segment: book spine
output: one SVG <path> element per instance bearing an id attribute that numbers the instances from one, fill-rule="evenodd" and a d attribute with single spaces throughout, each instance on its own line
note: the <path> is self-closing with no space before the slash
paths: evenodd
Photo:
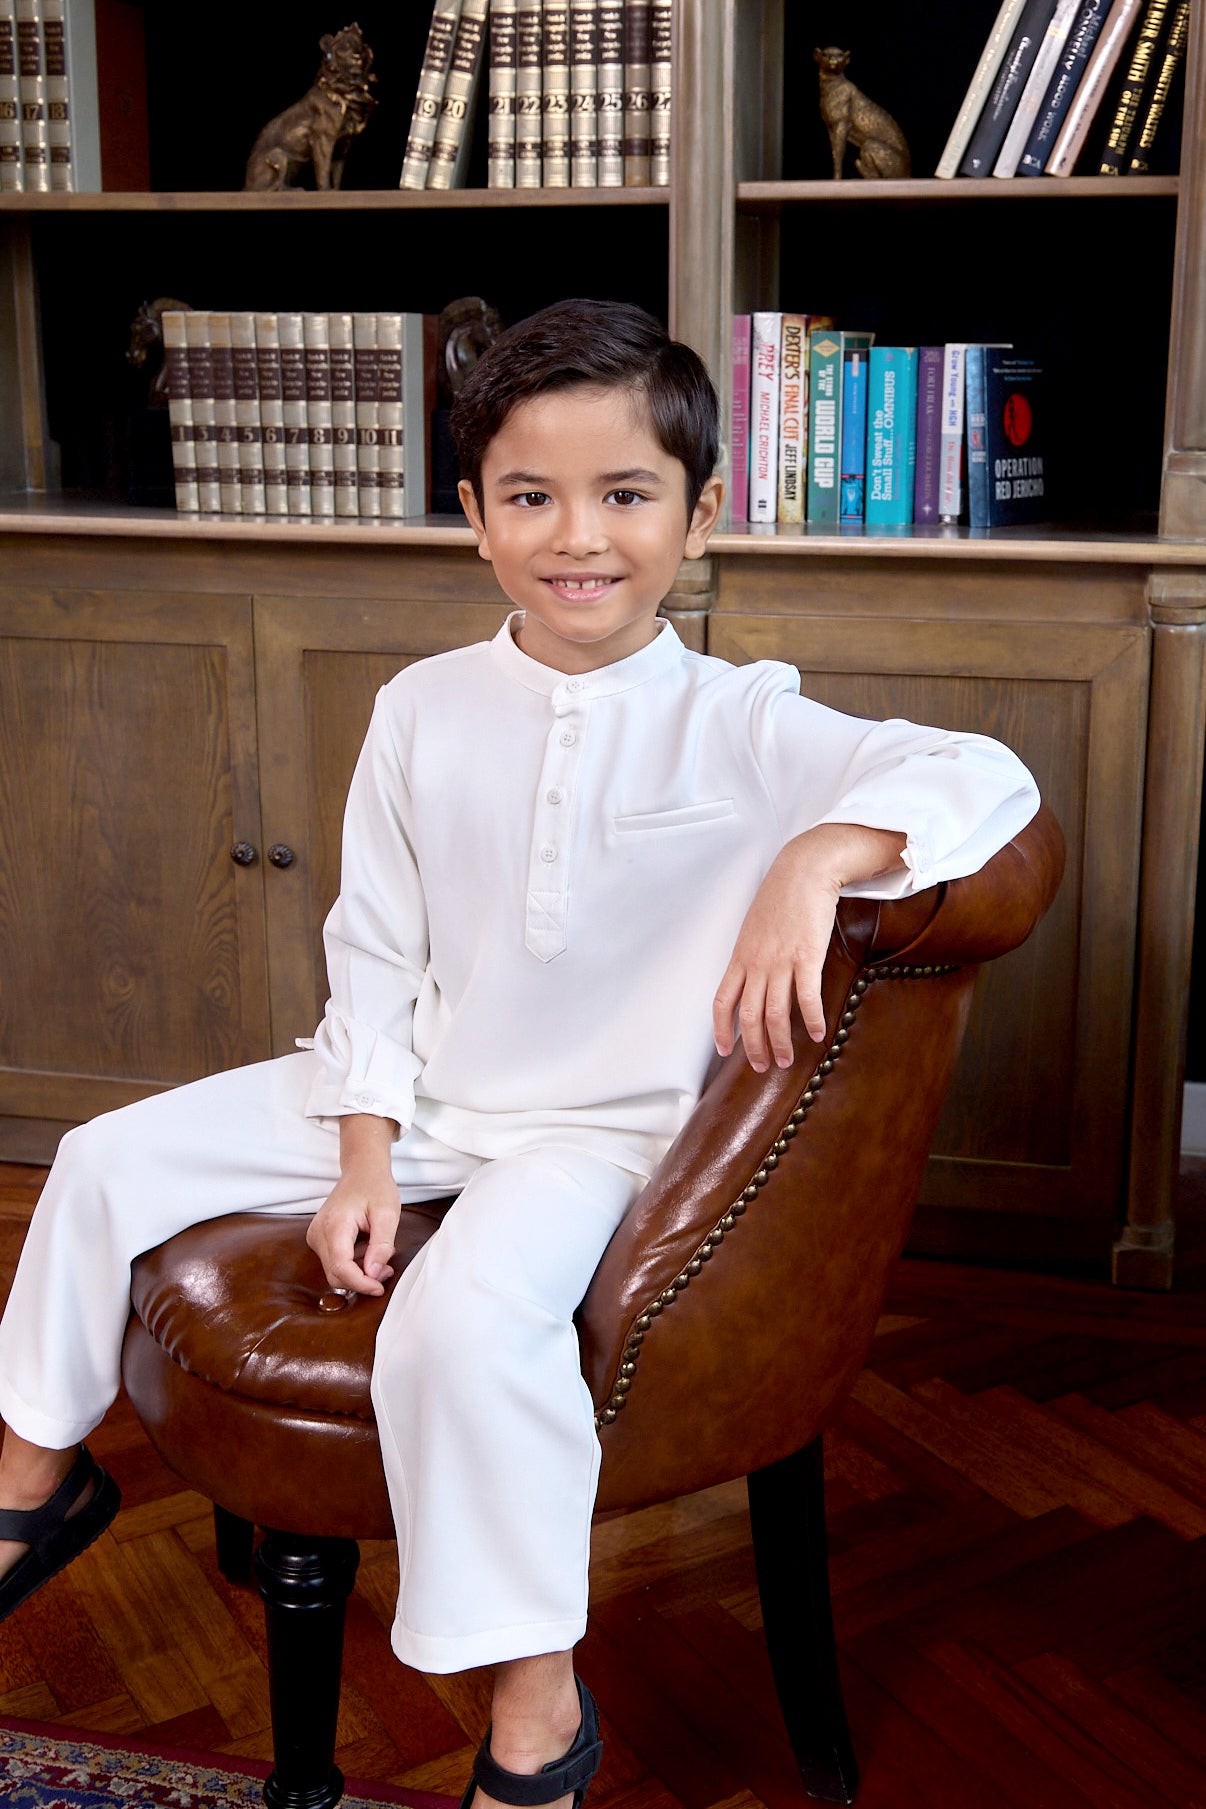
<path id="1" fill-rule="evenodd" d="M 598 181 L 600 187 L 620 187 L 624 181 L 624 115 L 623 0 L 598 0 L 598 43 L 597 102 L 599 150 Z"/>
<path id="2" fill-rule="evenodd" d="M 941 455 L 943 346 L 927 346 L 919 349 L 915 472 L 913 518 L 917 524 L 933 524 L 939 520 Z"/>
<path id="3" fill-rule="evenodd" d="M 962 509 L 963 491 L 964 404 L 967 344 L 963 343 L 948 343 L 944 346 L 941 405 L 940 469 L 938 514 L 941 521 L 952 523 L 957 522 Z"/>
<path id="4" fill-rule="evenodd" d="M 402 316 L 398 313 L 382 313 L 377 316 L 378 472 L 379 514 L 384 519 L 400 519 L 403 514 L 403 431 Z"/>
<path id="5" fill-rule="evenodd" d="M 285 451 L 287 506 L 289 516 L 306 517 L 312 515 L 303 320 L 301 313 L 278 313 L 277 318 L 280 358 Z"/>
<path id="6" fill-rule="evenodd" d="M 912 521 L 915 472 L 917 369 L 916 348 L 872 347 L 869 359 L 867 408 L 868 412 L 866 526 L 893 527 L 909 525 Z"/>
<path id="7" fill-rule="evenodd" d="M 749 517 L 749 485 L 751 370 L 751 315 L 737 313 L 732 320 L 732 397 L 729 478 L 731 493 L 731 515 L 734 523 L 747 521 Z"/>
<path id="8" fill-rule="evenodd" d="M 647 186 L 650 182 L 650 51 L 651 0 L 623 0 L 624 56 L 624 186 Z"/>
<path id="9" fill-rule="evenodd" d="M 447 189 L 463 187 L 470 143 L 470 123 L 484 54 L 488 0 L 463 0 L 459 17 L 428 169 L 426 186 L 430 189 Z"/>
<path id="10" fill-rule="evenodd" d="M 1019 162 L 1017 174 L 1033 177 L 1042 173 L 1053 148 L 1063 120 L 1086 70 L 1090 55 L 1107 16 L 1108 0 L 1084 0 L 1064 48 Z"/>
<path id="11" fill-rule="evenodd" d="M 331 388 L 331 363 L 328 316 L 324 313 L 305 313 L 303 317 L 303 335 L 309 476 L 311 496 L 311 512 L 315 517 L 330 518 L 334 515 L 334 479 Z"/>
<path id="12" fill-rule="evenodd" d="M 671 153 L 673 8 L 672 0 L 652 0 L 651 19 L 650 106 L 650 178 L 653 186 L 669 186 Z"/>
<path id="13" fill-rule="evenodd" d="M 213 363 L 209 314 L 194 310 L 184 315 L 192 418 L 194 455 L 198 493 L 198 509 L 204 513 L 219 513 L 221 504 L 220 479 L 217 451 Z"/>
<path id="14" fill-rule="evenodd" d="M 781 324 L 778 423 L 778 495 L 777 518 L 781 523 L 798 524 L 803 522 L 806 469 L 802 463 L 804 387 L 803 372 L 806 353 L 805 318 L 801 314 L 784 313 Z"/>
<path id="15" fill-rule="evenodd" d="M 1152 96 L 1143 118 L 1135 148 L 1129 163 L 1129 173 L 1147 173 L 1150 169 L 1151 154 L 1175 76 L 1184 58 L 1188 39 L 1189 13 L 1189 0 L 1179 0 L 1160 63 Z"/>
<path id="16" fill-rule="evenodd" d="M 1028 0 L 959 167 L 961 176 L 987 176 L 992 170 L 1032 67 L 1045 31 L 1055 10 L 1056 0 Z"/>
<path id="17" fill-rule="evenodd" d="M 426 44 L 409 134 L 407 139 L 399 185 L 403 189 L 425 189 L 427 178 L 460 11 L 460 0 L 436 0 Z"/>
<path id="18" fill-rule="evenodd" d="M 96 12 L 102 11 L 102 28 L 109 28 L 109 7 L 94 0 L 65 0 L 65 29 L 64 38 L 67 103 L 69 108 L 71 185 L 75 192 L 101 192 L 102 184 Z M 132 98 L 122 86 L 119 72 L 109 69 L 110 93 L 107 97 L 122 114 L 122 138 L 129 144 L 137 138 L 139 124 Z M 136 181 L 121 179 L 129 173 L 119 167 L 112 188 L 136 187 Z M 135 35 L 141 37 L 141 20 L 135 26 Z M 126 104 L 130 105 L 130 118 L 123 111 Z"/>
<path id="19" fill-rule="evenodd" d="M 17 61 L 17 36 L 15 0 L 0 0 L 0 191 L 20 192 L 23 188 L 20 91 Z"/>
<path id="20" fill-rule="evenodd" d="M 270 517 L 288 514 L 288 504 L 281 360 L 277 314 L 258 313 L 255 317 L 258 386 L 265 485 L 266 512 Z"/>
<path id="21" fill-rule="evenodd" d="M 235 396 L 231 318 L 228 313 L 211 313 L 210 318 L 210 338 L 213 369 L 215 431 L 219 477 L 220 512 L 224 514 L 242 513 L 239 446 Z"/>
<path id="22" fill-rule="evenodd" d="M 490 83 L 489 90 L 488 187 L 511 189 L 515 184 L 516 0 L 490 0 Z"/>
<path id="23" fill-rule="evenodd" d="M 1098 174 L 1120 176 L 1128 159 L 1129 147 L 1135 124 L 1150 81 L 1157 46 L 1169 7 L 1169 0 L 1149 0 L 1119 97 L 1113 121 L 1101 157 Z"/>
<path id="24" fill-rule="evenodd" d="M 565 188 L 570 184 L 570 110 L 569 9 L 568 0 L 544 0 L 542 13 L 543 77 L 542 126 L 543 183 L 545 188 Z"/>
<path id="25" fill-rule="evenodd" d="M 351 313 L 333 313 L 328 316 L 330 358 L 334 516 L 342 518 L 354 518 L 359 514 L 356 426 L 353 321 Z"/>
<path id="26" fill-rule="evenodd" d="M 244 311 L 231 315 L 231 336 L 241 511 L 244 515 L 264 516 L 266 509 L 262 433 L 260 417 L 257 356 L 254 316 Z"/>
<path id="27" fill-rule="evenodd" d="M 571 183 L 571 187 L 596 187 L 598 182 L 598 161 L 599 157 L 597 95 L 598 53 L 598 0 L 571 0 L 570 15 Z"/>
<path id="28" fill-rule="evenodd" d="M 1138 15 L 1143 0 L 1115 0 L 1071 101 L 1045 166 L 1045 174 L 1066 178 L 1073 173 Z"/>
<path id="29" fill-rule="evenodd" d="M 71 192 L 75 186 L 73 170 L 71 115 L 67 65 L 65 0 L 41 0 L 45 67 L 47 132 L 50 185 L 52 191 Z"/>
<path id="30" fill-rule="evenodd" d="M 432 358 L 427 357 L 429 334 L 428 319 L 416 311 L 401 315 L 402 467 L 401 513 L 405 516 L 425 515 L 428 506 L 427 457 L 428 425 L 434 398 L 434 368 L 430 371 L 432 394 L 430 407 L 428 396 L 429 361 L 433 368 L 438 349 L 438 331 L 432 336 Z M 437 326 L 432 316 L 431 327 Z"/>
<path id="31" fill-rule="evenodd" d="M 751 359 L 749 516 L 751 522 L 774 523 L 777 512 L 777 436 L 779 401 L 779 360 L 782 316 L 778 312 L 760 311 L 752 314 Z"/>
<path id="32" fill-rule="evenodd" d="M 27 192 L 50 192 L 50 182 L 41 9 L 39 0 L 16 0 L 17 50 L 21 113 L 24 187 Z"/>
<path id="33" fill-rule="evenodd" d="M 868 355 L 859 348 L 853 348 L 843 358 L 842 431 L 840 473 L 839 522 L 845 525 L 862 524 L 865 514 L 865 485 L 867 446 Z"/>
<path id="34" fill-rule="evenodd" d="M 1014 175 L 1049 88 L 1058 61 L 1074 25 L 1082 0 L 1059 0 L 1044 34 L 993 169 L 993 175 L 999 178 L 1008 178 Z"/>
<path id="35" fill-rule="evenodd" d="M 1020 18 L 1026 0 L 1003 0 L 935 172 L 937 178 L 950 179 L 955 176 Z"/>
<path id="36" fill-rule="evenodd" d="M 521 188 L 539 188 L 542 184 L 542 144 L 543 44 L 541 0 L 517 0 L 516 45 L 516 187 Z"/>
<path id="37" fill-rule="evenodd" d="M 991 522 L 990 488 L 986 437 L 987 423 L 987 408 L 986 349 L 980 345 L 970 345 L 967 352 L 965 382 L 965 395 L 968 521 L 971 528 L 988 528 Z"/>
<path id="38" fill-rule="evenodd" d="M 177 510 L 184 512 L 197 512 L 199 504 L 194 444 L 188 356 L 184 312 L 167 310 L 162 316 L 165 368 Z"/>
<path id="39" fill-rule="evenodd" d="M 357 445 L 357 472 L 361 517 L 372 518 L 380 517 L 380 483 L 377 345 L 377 316 L 370 313 L 356 313 L 353 317 L 355 398 Z"/>
<path id="40" fill-rule="evenodd" d="M 831 331 L 820 328 L 809 335 L 809 431 L 807 517 L 810 524 L 837 525 L 839 504 L 838 469 L 840 446 L 840 395 L 842 376 L 842 347 L 839 337 Z"/>

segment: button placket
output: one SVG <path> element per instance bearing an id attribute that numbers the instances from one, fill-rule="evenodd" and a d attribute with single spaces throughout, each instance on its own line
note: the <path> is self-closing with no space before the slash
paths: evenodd
<path id="1" fill-rule="evenodd" d="M 569 839 L 571 823 L 569 807 L 581 763 L 588 708 L 584 681 L 572 679 L 559 686 L 552 698 L 553 716 L 536 793 L 530 849 L 524 946 L 541 961 L 551 960 L 567 947 L 567 903 L 572 851 Z"/>

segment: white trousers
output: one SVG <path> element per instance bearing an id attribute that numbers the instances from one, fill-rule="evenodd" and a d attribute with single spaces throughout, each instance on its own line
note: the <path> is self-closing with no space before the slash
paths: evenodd
<path id="1" fill-rule="evenodd" d="M 390 1290 L 376 1346 L 371 1392 L 399 1546 L 400 1590 L 391 1643 L 400 1659 L 424 1671 L 440 1673 L 572 1647 L 585 1628 L 590 1524 L 600 1459 L 591 1400 L 581 1376 L 573 1314 L 616 1226 L 642 1185 L 641 1179 L 586 1150 L 547 1147 L 488 1161 L 453 1150 L 416 1127 L 394 1146 L 393 1171 L 403 1203 L 459 1192 L 443 1223 Z M 338 1129 L 302 1114 L 316 1058 L 303 1052 L 204 1079 L 97 1118 L 65 1136 L 31 1223 L 0 1332 L 0 1417 L 22 1437 L 49 1448 L 67 1448 L 93 1430 L 118 1392 L 131 1260 L 188 1226 L 232 1212 L 313 1213 L 338 1180 Z"/>

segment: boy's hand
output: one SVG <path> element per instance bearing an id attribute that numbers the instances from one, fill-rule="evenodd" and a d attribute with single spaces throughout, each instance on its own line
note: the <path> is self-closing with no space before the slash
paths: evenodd
<path id="1" fill-rule="evenodd" d="M 790 1022 L 793 996 L 798 1000 L 806 1031 L 815 1044 L 824 1041 L 825 1025 L 821 996 L 821 977 L 841 887 L 889 871 L 905 846 L 905 835 L 851 825 L 823 824 L 789 841 L 774 860 L 748 911 L 714 1002 L 713 1015 L 717 1052 L 726 1057 L 734 1046 L 734 1017 L 750 1064 L 759 1073 L 767 1071 L 772 1057 L 779 1067 L 788 1067 L 793 1059 Z"/>
<path id="2" fill-rule="evenodd" d="M 390 1169 L 390 1146 L 397 1127 L 391 1121 L 367 1115 L 351 1115 L 340 1120 L 340 1180 L 307 1229 L 307 1244 L 318 1256 L 330 1287 L 378 1297 L 394 1272 L 390 1262 L 401 1208 L 399 1194 Z M 359 1236 L 367 1234 L 368 1244 L 359 1263 L 354 1250 Z"/>

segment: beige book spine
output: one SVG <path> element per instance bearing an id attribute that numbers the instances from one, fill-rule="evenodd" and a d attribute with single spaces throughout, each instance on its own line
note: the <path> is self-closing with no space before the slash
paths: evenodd
<path id="1" fill-rule="evenodd" d="M 599 0 L 597 20 L 598 64 L 596 99 L 598 123 L 598 184 L 602 187 L 621 187 L 624 182 L 624 109 L 623 0 Z"/>
<path id="2" fill-rule="evenodd" d="M 420 190 L 425 188 L 460 11 L 460 0 L 436 0 L 425 50 L 399 184 L 400 188 Z"/>
<path id="3" fill-rule="evenodd" d="M 277 322 L 280 353 L 283 421 L 284 427 L 287 511 L 290 516 L 308 517 L 311 513 L 311 498 L 303 320 L 301 313 L 278 313 Z"/>
<path id="4" fill-rule="evenodd" d="M 489 18 L 490 54 L 488 153 L 488 188 L 515 188 L 516 88 L 516 0 L 491 0 Z"/>
<path id="5" fill-rule="evenodd" d="M 673 0 L 652 0 L 651 17 L 650 104 L 649 126 L 650 140 L 650 178 L 653 186 L 669 186 L 671 157 Z"/>
<path id="6" fill-rule="evenodd" d="M 255 320 L 258 383 L 266 501 L 266 512 L 270 517 L 288 514 L 287 475 L 285 453 L 285 436 L 278 317 L 275 313 L 256 313 Z"/>
<path id="7" fill-rule="evenodd" d="M 45 70 L 48 159 L 51 191 L 70 192 L 75 188 L 73 165 L 71 118 L 66 49 L 66 15 L 65 0 L 41 0 Z"/>
<path id="8" fill-rule="evenodd" d="M 199 501 L 193 432 L 193 417 L 190 391 L 188 354 L 184 312 L 171 310 L 161 316 L 165 361 L 165 381 L 167 389 L 176 502 L 178 511 L 190 513 L 199 511 Z"/>
<path id="9" fill-rule="evenodd" d="M 198 506 L 202 513 L 220 513 L 220 480 L 217 453 L 212 347 L 210 337 L 210 315 L 203 311 L 192 311 L 184 316 L 193 427 L 193 442 L 198 491 Z"/>
<path id="10" fill-rule="evenodd" d="M 542 110 L 543 81 L 542 0 L 518 0 L 517 13 L 516 70 L 516 103 L 515 187 L 520 188 L 539 188 L 542 183 Z"/>
<path id="11" fill-rule="evenodd" d="M 650 182 L 650 0 L 624 0 L 624 186 L 648 186 Z"/>
<path id="12" fill-rule="evenodd" d="M 242 500 L 237 415 L 234 382 L 232 326 L 230 313 L 217 312 L 210 314 L 210 337 L 213 366 L 215 427 L 221 514 L 242 514 Z"/>
<path id="13" fill-rule="evenodd" d="M 470 143 L 472 118 L 485 46 L 488 0 L 463 0 L 425 185 L 431 190 L 464 187 Z"/>
<path id="14" fill-rule="evenodd" d="M 334 514 L 340 518 L 353 518 L 359 514 L 357 462 L 353 319 L 351 313 L 333 313 L 328 316 L 331 381 L 332 457 L 334 487 Z"/>
<path id="15" fill-rule="evenodd" d="M 243 514 L 263 516 L 266 511 L 262 434 L 260 414 L 257 353 L 254 316 L 247 312 L 236 312 L 230 316 L 239 482 Z"/>
<path id="16" fill-rule="evenodd" d="M 0 0 L 0 191 L 18 192 L 23 189 L 20 92 L 17 62 L 17 37 L 15 0 Z"/>
<path id="17" fill-rule="evenodd" d="M 570 184 L 570 78 L 569 55 L 569 0 L 543 0 L 542 19 L 543 67 L 542 134 L 543 186 L 547 188 L 565 188 Z"/>
<path id="18" fill-rule="evenodd" d="M 305 313 L 303 317 L 303 333 L 306 399 L 308 457 L 311 498 L 311 512 L 315 517 L 330 518 L 334 516 L 334 483 L 329 325 L 327 313 Z"/>
<path id="19" fill-rule="evenodd" d="M 598 0 L 570 0 L 570 120 L 571 158 L 570 181 L 572 187 L 596 187 L 598 182 L 598 123 L 597 100 L 598 46 Z"/>
<path id="20" fill-rule="evenodd" d="M 400 519 L 403 513 L 403 376 L 402 372 L 403 318 L 400 313 L 381 313 L 377 317 L 378 454 L 380 514 L 383 519 Z"/>
<path id="21" fill-rule="evenodd" d="M 25 191 L 31 192 L 50 192 L 50 182 L 44 62 L 40 0 L 16 0 L 17 52 Z"/>
<path id="22" fill-rule="evenodd" d="M 357 462 L 360 516 L 377 519 L 380 515 L 379 406 L 378 397 L 377 317 L 374 313 L 355 313 L 353 319 L 356 428 L 357 432 Z"/>

